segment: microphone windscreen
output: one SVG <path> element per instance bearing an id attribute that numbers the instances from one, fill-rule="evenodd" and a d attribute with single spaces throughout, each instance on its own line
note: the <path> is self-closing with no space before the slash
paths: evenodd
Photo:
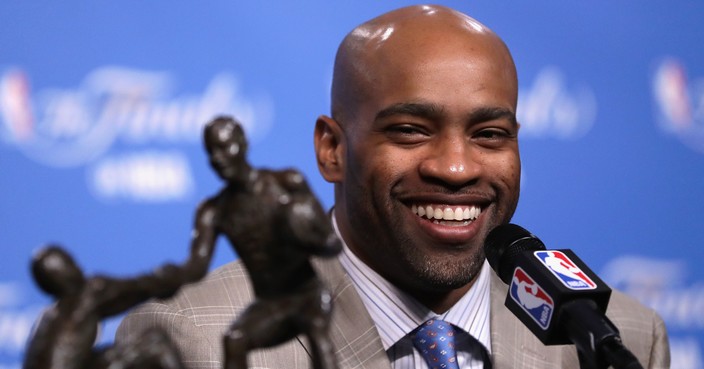
<path id="1" fill-rule="evenodd" d="M 484 249 L 486 257 L 491 267 L 499 276 L 503 282 L 509 284 L 516 266 L 515 257 L 523 251 L 532 251 L 545 250 L 546 248 L 542 241 L 525 229 L 515 224 L 504 224 L 493 229 L 488 235 L 485 240 Z"/>

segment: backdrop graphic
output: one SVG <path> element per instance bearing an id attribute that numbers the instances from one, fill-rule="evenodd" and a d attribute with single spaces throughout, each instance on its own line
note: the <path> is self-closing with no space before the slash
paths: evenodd
<path id="1" fill-rule="evenodd" d="M 338 42 L 355 24 L 411 1 L 210 1 L 198 3 L 179 0 L 167 2 L 2 2 L 0 10 L 0 369 L 19 368 L 25 342 L 38 312 L 50 302 L 34 285 L 27 268 L 33 251 L 49 241 L 61 242 L 88 272 L 127 276 L 147 271 L 166 261 L 179 262 L 186 257 L 193 213 L 198 201 L 219 189 L 219 182 L 208 166 L 201 142 L 201 125 L 216 114 L 233 114 L 243 121 L 251 141 L 251 160 L 257 165 L 278 168 L 294 166 L 301 169 L 326 206 L 332 205 L 332 187 L 319 177 L 313 157 L 312 130 L 317 115 L 327 113 L 332 63 Z M 567 2 L 543 0 L 508 3 L 484 0 L 439 1 L 472 15 L 499 33 L 511 48 L 518 67 L 520 91 L 519 112 L 523 166 L 522 197 L 514 221 L 541 237 L 549 248 L 571 248 L 607 282 L 655 308 L 665 319 L 671 338 L 674 369 L 704 369 L 704 225 L 704 93 L 703 2 L 680 0 L 665 2 Z M 224 243 L 219 247 L 216 266 L 236 258 Z M 111 340 L 116 320 L 107 323 L 102 340 Z"/>

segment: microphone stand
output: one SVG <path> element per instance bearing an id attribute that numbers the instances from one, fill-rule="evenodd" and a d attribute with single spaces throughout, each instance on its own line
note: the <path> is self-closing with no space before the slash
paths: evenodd
<path id="1" fill-rule="evenodd" d="M 622 343 L 618 329 L 605 315 L 597 313 L 598 309 L 595 303 L 590 300 L 576 300 L 565 303 L 562 308 L 562 319 L 565 323 L 567 335 L 575 345 L 578 351 L 581 369 L 607 369 L 610 365 L 615 369 L 644 369 L 637 359 Z"/>

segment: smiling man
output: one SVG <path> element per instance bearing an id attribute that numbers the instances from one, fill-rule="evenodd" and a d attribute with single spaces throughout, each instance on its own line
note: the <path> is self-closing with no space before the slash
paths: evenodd
<path id="1" fill-rule="evenodd" d="M 518 144 L 516 67 L 504 42 L 487 27 L 466 15 L 442 6 L 412 6 L 389 12 L 354 29 L 338 48 L 333 77 L 331 115 L 317 118 L 314 134 L 315 150 L 320 174 L 334 185 L 335 201 L 331 220 L 345 247 L 339 258 L 313 261 L 317 273 L 330 288 L 334 308 L 329 335 L 341 368 L 579 368 L 577 354 L 573 345 L 546 347 L 503 306 L 507 288 L 491 271 L 484 259 L 483 243 L 490 229 L 509 222 L 518 204 L 521 167 Z M 248 282 L 240 262 L 234 262 L 215 271 L 203 282 L 186 288 L 171 301 L 149 304 L 127 317 L 118 333 L 119 340 L 151 325 L 166 326 L 181 348 L 185 363 L 192 368 L 219 368 L 222 362 L 221 334 L 250 302 Z M 651 310 L 615 291 L 607 314 L 620 329 L 625 343 L 646 368 L 668 368 L 669 353 L 663 321 Z M 310 345 L 301 338 L 251 356 L 251 368 L 308 368 Z"/>
<path id="2" fill-rule="evenodd" d="M 334 212 L 341 235 L 352 252 L 369 267 L 434 311 L 443 312 L 456 303 L 469 289 L 484 264 L 483 241 L 490 230 L 510 219 L 518 202 L 520 171 L 516 118 L 517 80 L 512 58 L 501 40 L 488 29 L 474 20 L 443 8 L 413 7 L 389 13 L 358 28 L 345 39 L 338 54 L 332 91 L 332 117 L 319 117 L 315 135 L 319 166 L 325 179 L 336 184 Z"/>

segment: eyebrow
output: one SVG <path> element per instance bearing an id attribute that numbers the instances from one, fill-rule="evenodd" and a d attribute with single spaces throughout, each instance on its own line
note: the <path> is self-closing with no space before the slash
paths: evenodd
<path id="1" fill-rule="evenodd" d="M 509 109 L 501 107 L 484 107 L 475 110 L 468 116 L 468 121 L 473 122 L 483 122 L 500 119 L 507 119 L 514 125 L 518 125 L 518 124 L 515 112 Z"/>
<path id="2" fill-rule="evenodd" d="M 376 120 L 395 115 L 407 115 L 416 116 L 429 119 L 439 119 L 442 115 L 444 109 L 436 104 L 428 103 L 397 103 L 383 109 L 376 114 Z M 481 107 L 471 112 L 466 119 L 469 122 L 482 122 L 500 119 L 508 119 L 514 125 L 518 125 L 515 113 L 509 109 L 501 107 Z"/>
<path id="3" fill-rule="evenodd" d="M 408 115 L 421 117 L 431 119 L 439 118 L 443 114 L 443 110 L 439 105 L 428 103 L 397 103 L 383 109 L 376 114 L 376 120 L 395 115 Z"/>

